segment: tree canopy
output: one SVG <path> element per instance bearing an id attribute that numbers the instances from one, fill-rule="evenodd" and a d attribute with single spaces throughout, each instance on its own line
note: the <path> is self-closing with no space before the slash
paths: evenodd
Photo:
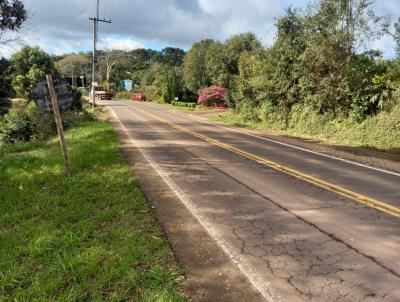
<path id="1" fill-rule="evenodd" d="M 53 58 L 38 47 L 23 46 L 20 51 L 11 56 L 12 82 L 12 86 L 17 95 L 21 97 L 28 98 L 35 82 L 42 76 L 49 74 L 57 74 Z"/>
<path id="2" fill-rule="evenodd" d="M 18 0 L 0 0 L 0 45 L 5 44 L 9 42 L 15 38 L 4 38 L 4 34 L 9 31 L 14 32 L 20 30 L 23 24 L 28 18 L 28 14 L 22 1 Z"/>

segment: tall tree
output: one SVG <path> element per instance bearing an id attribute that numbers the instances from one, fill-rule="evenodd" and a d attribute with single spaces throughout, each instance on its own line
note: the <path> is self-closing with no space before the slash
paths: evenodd
<path id="1" fill-rule="evenodd" d="M 396 43 L 396 55 L 399 60 L 400 58 L 400 17 L 397 22 L 394 25 L 395 31 L 393 36 Z"/>
<path id="2" fill-rule="evenodd" d="M 75 77 L 79 76 L 83 74 L 87 74 L 91 69 L 91 62 L 89 56 L 84 53 L 74 54 L 65 55 L 61 58 L 55 58 L 55 65 L 60 74 L 67 77 Z M 73 82 L 74 85 L 74 79 Z"/>
<path id="3" fill-rule="evenodd" d="M 230 76 L 227 63 L 228 63 L 228 59 L 225 52 L 225 45 L 221 43 L 217 42 L 210 45 L 206 54 L 205 61 L 205 71 L 207 76 L 210 80 L 211 84 L 226 87 L 228 86 Z"/>
<path id="4" fill-rule="evenodd" d="M 231 74 L 238 74 L 239 70 L 238 65 L 241 54 L 245 52 L 249 52 L 254 51 L 261 48 L 261 43 L 253 33 L 247 32 L 249 33 L 244 33 L 235 35 L 228 39 L 225 44 L 225 52 L 227 59 L 227 65 L 228 69 Z"/>
<path id="5" fill-rule="evenodd" d="M 4 114 L 7 111 L 11 104 L 9 100 L 8 99 L 11 95 L 12 93 L 11 82 L 9 78 L 9 69 L 10 65 L 9 61 L 4 58 L 1 58 L 0 61 L 0 115 Z"/>
<path id="6" fill-rule="evenodd" d="M 381 37 L 387 30 L 388 23 L 385 17 L 377 16 L 372 9 L 372 0 L 321 0 L 314 13 L 306 17 L 305 26 L 305 33 L 306 49 L 301 58 L 303 93 L 302 98 L 308 100 L 319 112 L 330 112 L 336 115 L 347 115 L 355 108 L 363 115 L 368 106 L 370 99 L 367 95 L 362 95 L 360 91 L 367 92 L 366 87 L 371 84 L 375 75 L 372 71 L 378 69 L 370 68 L 362 64 L 374 63 L 368 54 L 360 58 L 360 53 L 369 46 L 370 42 Z M 375 59 L 379 58 L 378 53 L 374 52 Z M 366 75 L 363 70 L 371 70 Z M 361 75 L 369 78 L 360 78 Z M 363 59 L 368 57 L 368 61 Z"/>
<path id="7" fill-rule="evenodd" d="M 23 46 L 20 51 L 11 56 L 11 60 L 12 68 L 11 66 L 12 74 L 12 86 L 17 95 L 21 97 L 28 98 L 33 86 L 37 79 L 46 74 L 55 74 L 56 70 L 54 62 L 52 57 L 38 47 Z"/>
<path id="8" fill-rule="evenodd" d="M 210 39 L 207 39 L 193 44 L 192 48 L 189 50 L 184 59 L 184 80 L 187 87 L 191 90 L 195 92 L 202 88 L 209 86 L 211 83 L 211 79 L 207 75 L 205 66 L 207 53 L 211 45 L 215 44 L 214 40 Z"/>
<path id="9" fill-rule="evenodd" d="M 159 54 L 155 56 L 154 60 L 159 63 L 167 64 L 173 66 L 179 66 L 183 64 L 183 60 L 185 55 L 185 51 L 179 48 L 167 47 L 166 46 Z"/>
<path id="10" fill-rule="evenodd" d="M 28 19 L 28 15 L 23 3 L 19 0 L 0 0 L 0 46 L 4 45 L 17 39 L 17 37 L 13 35 L 10 35 L 10 32 L 18 32 L 21 28 L 24 22 Z"/>

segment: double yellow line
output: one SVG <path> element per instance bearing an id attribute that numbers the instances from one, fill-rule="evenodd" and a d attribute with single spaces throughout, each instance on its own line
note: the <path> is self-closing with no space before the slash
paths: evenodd
<path id="1" fill-rule="evenodd" d="M 296 178 L 314 185 L 360 203 L 367 206 L 371 207 L 388 214 L 398 217 L 400 217 L 400 208 L 382 202 L 334 184 L 325 181 L 272 161 L 219 141 L 211 138 L 170 122 L 160 117 L 148 112 L 135 107 L 136 110 L 154 119 L 182 132 L 187 133 L 202 140 L 246 158 L 273 169 L 292 176 Z"/>

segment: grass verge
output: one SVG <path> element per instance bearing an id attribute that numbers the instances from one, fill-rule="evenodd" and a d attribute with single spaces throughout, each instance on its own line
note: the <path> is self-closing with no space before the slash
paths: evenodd
<path id="1" fill-rule="evenodd" d="M 0 148 L 0 301 L 187 301 L 181 290 L 181 273 L 177 267 L 167 241 L 163 237 L 159 225 L 153 216 L 149 205 L 131 172 L 126 159 L 122 155 L 117 138 L 109 122 L 102 121 L 80 123 L 68 132 L 67 136 L 74 173 L 72 178 L 64 178 L 62 159 L 57 140 L 39 141 Z"/>
<path id="2" fill-rule="evenodd" d="M 400 153 L 400 122 L 400 106 L 396 106 L 391 112 L 383 112 L 375 116 L 368 118 L 360 123 L 355 122 L 350 119 L 332 120 L 326 116 L 320 115 L 306 108 L 298 108 L 292 112 L 288 124 L 285 128 L 281 121 L 262 117 L 257 121 L 249 120 L 245 120 L 240 114 L 236 114 L 232 111 L 225 112 L 220 114 L 214 114 L 209 116 L 209 120 L 222 122 L 231 125 L 256 129 L 269 130 L 274 130 L 283 135 L 291 135 L 308 138 L 315 138 L 347 146 L 367 148 L 395 153 Z"/>

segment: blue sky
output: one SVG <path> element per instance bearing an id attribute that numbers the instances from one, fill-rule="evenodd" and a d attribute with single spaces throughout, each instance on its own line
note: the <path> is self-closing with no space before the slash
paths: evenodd
<path id="1" fill-rule="evenodd" d="M 305 0 L 154 0 L 100 0 L 101 6 L 100 13 L 101 17 L 112 18 L 114 23 L 100 25 L 99 48 L 105 48 L 132 49 L 141 47 L 159 49 L 169 46 L 180 47 L 188 50 L 192 43 L 204 38 L 213 38 L 217 40 L 223 40 L 236 33 L 249 31 L 254 32 L 265 45 L 271 45 L 275 36 L 274 25 L 276 18 L 282 15 L 285 8 L 291 5 L 300 8 L 306 8 L 309 1 Z M 7 48 L 0 49 L 0 55 L 8 56 L 17 50 L 23 44 L 38 45 L 50 53 L 59 54 L 92 49 L 92 26 L 88 18 L 94 15 L 96 0 L 22 0 L 31 13 L 30 21 L 26 24 L 23 33 L 23 42 Z M 400 16 L 400 0 L 377 0 L 374 4 L 375 11 L 379 14 L 389 16 L 393 22 Z M 387 58 L 394 56 L 394 43 L 391 37 L 386 37 L 374 43 L 373 47 L 382 50 Z"/>

